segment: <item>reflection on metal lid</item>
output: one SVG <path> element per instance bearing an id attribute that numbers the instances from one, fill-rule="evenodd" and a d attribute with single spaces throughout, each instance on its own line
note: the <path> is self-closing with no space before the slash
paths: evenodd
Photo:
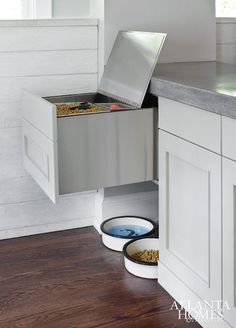
<path id="1" fill-rule="evenodd" d="M 99 88 L 99 92 L 105 95 L 126 103 L 134 107 L 140 108 L 144 98 L 151 78 L 155 67 L 166 36 L 165 33 L 140 32 L 132 31 L 130 32 L 119 32 L 103 74 Z"/>

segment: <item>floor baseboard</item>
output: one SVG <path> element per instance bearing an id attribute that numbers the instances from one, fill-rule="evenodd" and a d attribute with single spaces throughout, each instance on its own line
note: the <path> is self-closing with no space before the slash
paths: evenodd
<path id="1" fill-rule="evenodd" d="M 38 225 L 25 227 L 16 228 L 3 230 L 0 231 L 0 240 L 15 238 L 20 237 L 33 235 L 46 233 L 60 231 L 73 229 L 87 227 L 92 226 L 94 221 L 94 217 L 89 218 L 73 220 L 69 221 L 55 222 L 47 224 Z"/>

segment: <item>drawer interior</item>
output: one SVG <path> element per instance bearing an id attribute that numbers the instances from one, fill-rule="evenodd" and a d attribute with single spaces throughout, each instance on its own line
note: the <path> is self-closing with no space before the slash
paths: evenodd
<path id="1" fill-rule="evenodd" d="M 117 102 L 118 101 L 113 98 L 111 98 L 98 93 L 86 93 L 84 94 L 64 95 L 55 96 L 45 97 L 44 99 L 53 104 L 60 103 L 82 102 L 101 103 Z"/>
<path id="2" fill-rule="evenodd" d="M 50 103 L 57 106 L 57 117 L 72 116 L 83 114 L 95 114 L 107 112 L 134 110 L 138 108 L 119 101 L 113 98 L 103 95 L 99 93 L 84 93 L 86 94 L 65 95 L 46 97 L 43 99 Z M 142 108 L 149 108 L 154 106 L 157 101 L 155 97 L 149 94 L 147 94 L 144 100 Z M 83 104 L 86 108 L 81 107 L 81 104 Z"/>
<path id="3" fill-rule="evenodd" d="M 52 104 L 56 106 L 57 116 L 59 118 L 82 115 L 101 114 L 105 112 L 110 112 L 114 111 L 127 110 L 136 109 L 131 106 L 124 103 L 98 93 L 94 94 L 86 94 L 70 95 L 51 97 L 45 98 L 45 100 Z"/>

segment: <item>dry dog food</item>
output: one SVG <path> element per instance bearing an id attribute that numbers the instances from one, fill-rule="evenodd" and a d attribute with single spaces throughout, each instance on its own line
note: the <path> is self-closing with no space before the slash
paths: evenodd
<path id="1" fill-rule="evenodd" d="M 76 102 L 78 103 L 70 103 L 56 104 L 57 108 L 57 115 L 58 117 L 75 115 L 93 113 L 100 112 L 104 112 L 104 109 L 94 104 L 90 103 L 80 102 Z"/>
<path id="2" fill-rule="evenodd" d="M 157 263 L 159 259 L 159 251 L 157 250 L 142 250 L 144 251 L 140 251 L 133 254 L 132 257 L 137 260 L 150 263 Z"/>

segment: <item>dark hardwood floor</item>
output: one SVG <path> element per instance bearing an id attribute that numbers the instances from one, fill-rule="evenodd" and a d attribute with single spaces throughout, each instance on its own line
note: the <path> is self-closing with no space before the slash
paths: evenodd
<path id="1" fill-rule="evenodd" d="M 178 320 L 178 315 L 176 311 L 170 311 L 173 300 L 156 282 L 135 277 L 124 270 L 122 254 L 107 250 L 102 244 L 100 238 L 93 228 L 80 229 L 9 240 L 0 241 L 0 328 L 69 328 L 122 327 L 129 328 L 133 327 L 142 328 L 200 328 L 196 323 L 187 324 L 184 320 Z"/>

